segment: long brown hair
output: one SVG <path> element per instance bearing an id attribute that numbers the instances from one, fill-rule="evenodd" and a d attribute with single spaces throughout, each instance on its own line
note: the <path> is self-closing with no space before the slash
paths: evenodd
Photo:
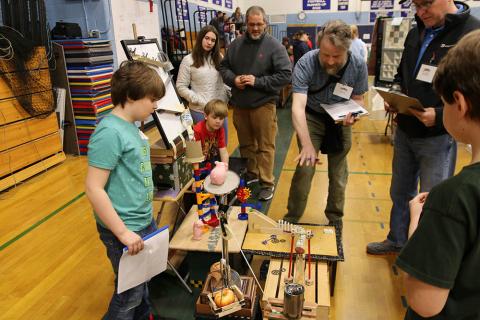
<path id="1" fill-rule="evenodd" d="M 209 54 L 211 54 L 212 59 L 216 69 L 218 70 L 220 65 L 221 58 L 219 41 L 220 41 L 218 32 L 216 28 L 210 25 L 208 25 L 201 29 L 197 36 L 196 42 L 192 51 L 193 65 L 195 68 L 199 68 L 204 65 Z M 203 48 L 202 43 L 205 36 L 208 32 L 213 32 L 216 36 L 216 40 L 214 46 L 210 52 L 205 51 Z"/>

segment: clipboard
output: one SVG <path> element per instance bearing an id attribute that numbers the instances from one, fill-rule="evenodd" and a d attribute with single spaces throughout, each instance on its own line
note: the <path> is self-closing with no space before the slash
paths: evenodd
<path id="1" fill-rule="evenodd" d="M 396 109 L 398 113 L 410 115 L 414 115 L 409 110 L 413 109 L 424 112 L 425 110 L 423 106 L 419 100 L 415 98 L 411 97 L 395 92 L 388 91 L 384 89 L 377 87 L 373 87 L 384 100 L 388 103 L 391 108 Z"/>
<path id="2" fill-rule="evenodd" d="M 118 274 L 117 293 L 121 293 L 136 286 L 148 281 L 154 276 L 166 270 L 168 258 L 169 234 L 168 225 L 167 225 L 144 237 L 144 249 L 134 256 L 129 255 L 125 248 L 120 260 L 119 265 Z"/>

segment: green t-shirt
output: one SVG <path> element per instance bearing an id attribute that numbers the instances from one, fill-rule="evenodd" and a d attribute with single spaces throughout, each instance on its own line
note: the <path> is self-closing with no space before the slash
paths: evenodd
<path id="1" fill-rule="evenodd" d="M 423 208 L 422 215 L 417 229 L 401 252 L 396 262 L 399 267 L 412 276 L 424 282 L 438 287 L 451 289 L 445 306 L 439 315 L 427 319 L 462 319 L 467 320 L 480 319 L 480 206 L 480 162 L 464 167 L 458 175 L 447 180 L 432 189 Z M 423 319 L 409 307 L 405 319 Z"/>
<path id="2" fill-rule="evenodd" d="M 152 208 L 153 188 L 152 173 L 150 159 L 150 149 L 148 139 L 134 124 L 126 121 L 110 113 L 105 117 L 96 128 L 90 139 L 88 147 L 88 161 L 90 166 L 111 171 L 105 189 L 112 203 L 114 208 L 129 230 L 134 231 L 142 230 L 152 222 Z M 101 225 L 105 226 L 95 213 L 95 218 Z"/>

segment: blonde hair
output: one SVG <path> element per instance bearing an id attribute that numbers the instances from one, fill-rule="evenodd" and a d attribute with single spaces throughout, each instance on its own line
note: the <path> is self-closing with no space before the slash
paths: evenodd
<path id="1" fill-rule="evenodd" d="M 227 117 L 228 113 L 228 108 L 227 104 L 223 101 L 218 99 L 213 99 L 208 102 L 205 106 L 204 112 L 207 115 L 213 114 L 216 117 L 224 118 Z"/>
<path id="2" fill-rule="evenodd" d="M 359 37 L 359 33 L 357 25 L 350 25 L 351 32 L 352 34 L 352 38 L 355 39 Z"/>

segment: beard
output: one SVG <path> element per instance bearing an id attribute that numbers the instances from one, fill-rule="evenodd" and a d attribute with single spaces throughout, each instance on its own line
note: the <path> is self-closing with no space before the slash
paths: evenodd
<path id="1" fill-rule="evenodd" d="M 345 65 L 347 61 L 347 59 L 345 59 L 342 63 L 336 64 L 335 64 L 332 66 L 327 66 L 323 63 L 321 59 L 318 60 L 320 60 L 320 64 L 325 71 L 328 75 L 336 75 Z"/>

